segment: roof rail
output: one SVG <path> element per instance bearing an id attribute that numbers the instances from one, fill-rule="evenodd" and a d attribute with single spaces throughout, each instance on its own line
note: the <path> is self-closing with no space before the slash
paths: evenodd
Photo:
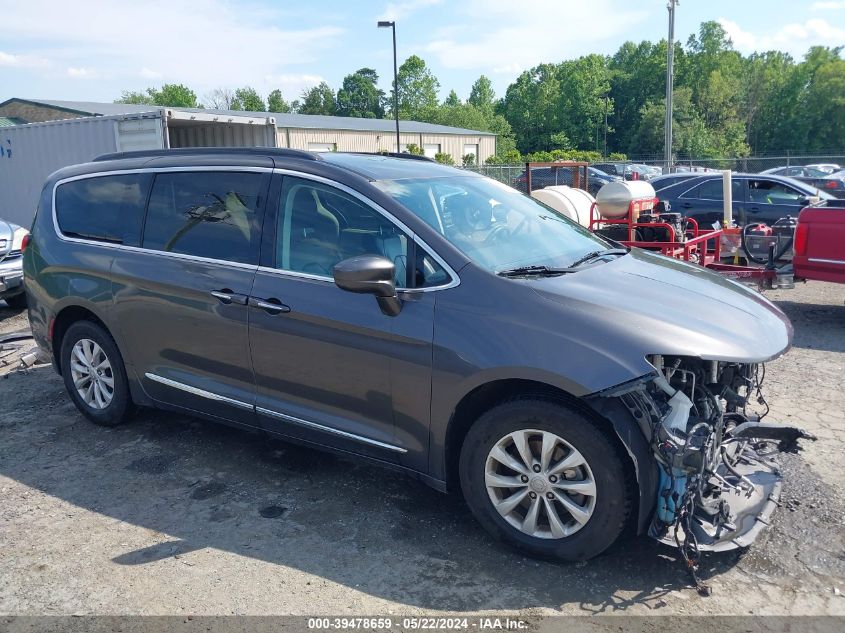
<path id="1" fill-rule="evenodd" d="M 151 157 L 149 158 L 177 155 L 205 155 L 212 154 L 227 155 L 236 154 L 260 156 L 298 158 L 306 160 L 319 160 L 317 154 L 303 150 L 283 148 L 248 147 L 194 147 L 192 148 L 182 148 L 146 150 L 109 153 L 98 156 L 91 162 L 98 162 L 114 160 Z"/>
<path id="2" fill-rule="evenodd" d="M 386 156 L 389 157 L 434 162 L 433 159 L 426 156 L 408 153 L 388 152 L 341 152 L 344 153 L 349 153 L 361 155 Z"/>

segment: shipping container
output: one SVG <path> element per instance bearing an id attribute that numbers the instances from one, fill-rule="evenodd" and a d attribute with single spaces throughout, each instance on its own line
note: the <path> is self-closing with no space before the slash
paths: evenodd
<path id="1" fill-rule="evenodd" d="M 43 123 L 33 123 L 1 128 L 0 133 L 0 218 L 27 227 L 31 225 L 43 183 L 52 172 L 69 165 L 87 162 L 105 153 L 152 149 L 196 147 L 276 147 L 276 127 L 274 118 L 183 111 L 152 106 L 149 112 L 112 116 L 83 117 Z"/>

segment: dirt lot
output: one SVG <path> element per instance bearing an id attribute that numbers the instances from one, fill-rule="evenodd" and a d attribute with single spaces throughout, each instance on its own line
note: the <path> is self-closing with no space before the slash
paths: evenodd
<path id="1" fill-rule="evenodd" d="M 787 478 L 782 507 L 774 514 L 774 524 L 748 552 L 708 556 L 701 570 L 714 595 L 700 598 L 690 587 L 673 550 L 643 538 L 631 539 L 593 562 L 561 566 L 524 558 L 490 540 L 456 498 L 444 496 L 396 473 L 190 418 L 148 410 L 128 425 L 112 430 L 94 427 L 77 414 L 49 366 L 22 373 L 0 369 L 0 470 L 0 614 L 398 614 L 452 612 L 517 613 L 536 620 L 555 613 L 700 614 L 845 614 L 845 395 L 841 384 L 845 365 L 845 287 L 813 282 L 797 289 L 769 293 L 793 319 L 796 331 L 794 350 L 769 366 L 766 382 L 772 418 L 800 424 L 821 438 L 801 455 L 782 460 Z M 0 307 L 0 333 L 26 328 L 25 315 Z"/>

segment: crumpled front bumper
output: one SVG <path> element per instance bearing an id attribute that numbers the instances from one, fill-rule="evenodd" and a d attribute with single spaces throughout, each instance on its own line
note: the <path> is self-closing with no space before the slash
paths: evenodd
<path id="1" fill-rule="evenodd" d="M 770 518 L 779 501 L 782 487 L 782 478 L 776 464 L 762 459 L 758 463 L 750 462 L 737 464 L 733 469 L 748 479 L 754 487 L 750 492 L 722 492 L 718 499 L 726 504 L 726 516 L 721 514 L 713 515 L 697 504 L 690 524 L 699 550 L 718 552 L 747 547 L 758 537 L 763 528 L 770 524 Z M 674 546 L 686 539 L 683 528 L 679 526 L 676 533 L 674 526 L 663 526 L 663 529 L 657 528 L 652 534 L 658 541 Z M 732 479 L 736 477 L 723 464 L 715 470 L 719 476 Z"/>

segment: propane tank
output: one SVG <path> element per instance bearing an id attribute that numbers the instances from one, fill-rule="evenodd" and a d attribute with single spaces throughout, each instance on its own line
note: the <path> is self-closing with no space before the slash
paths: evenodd
<path id="1" fill-rule="evenodd" d="M 590 208 L 595 200 L 591 194 L 581 189 L 562 185 L 558 186 L 551 186 L 532 191 L 531 196 L 541 202 L 570 219 L 585 227 L 589 227 Z"/>
<path id="2" fill-rule="evenodd" d="M 642 180 L 632 181 L 612 182 L 605 184 L 597 193 L 596 200 L 597 210 L 603 219 L 619 219 L 627 216 L 632 201 L 641 201 L 638 211 L 647 211 L 653 207 L 653 200 L 656 196 L 654 188 L 647 182 Z"/>

